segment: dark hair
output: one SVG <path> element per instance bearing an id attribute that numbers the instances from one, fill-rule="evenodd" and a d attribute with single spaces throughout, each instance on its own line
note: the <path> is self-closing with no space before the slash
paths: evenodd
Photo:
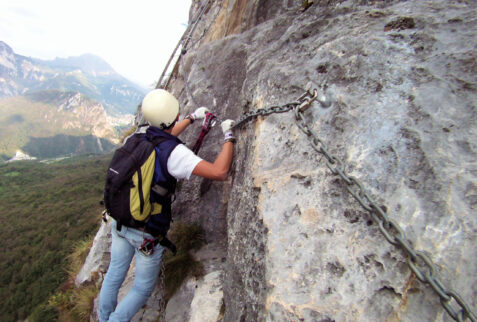
<path id="1" fill-rule="evenodd" d="M 167 126 L 166 127 L 165 123 L 161 123 L 159 127 L 158 128 L 162 130 L 168 130 L 172 128 L 173 128 L 176 123 L 176 121 L 174 121 L 171 125 Z"/>

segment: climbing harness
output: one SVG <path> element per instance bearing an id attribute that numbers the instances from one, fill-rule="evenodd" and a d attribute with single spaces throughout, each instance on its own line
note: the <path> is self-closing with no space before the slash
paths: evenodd
<path id="1" fill-rule="evenodd" d="M 210 130 L 211 128 L 215 126 L 217 122 L 217 118 L 211 113 L 206 113 L 206 115 L 198 138 L 192 150 L 195 154 L 197 154 L 202 144 L 205 137 Z"/>
<path id="2" fill-rule="evenodd" d="M 143 241 L 143 242 L 139 248 L 139 252 L 140 250 L 144 255 L 149 256 L 153 254 L 154 252 L 154 245 L 155 247 L 154 241 L 156 240 L 148 238 L 144 238 Z"/>
<path id="3" fill-rule="evenodd" d="M 323 107 L 329 106 L 328 101 L 318 98 L 316 88 L 312 93 L 308 91 L 299 97 L 297 101 L 261 109 L 247 113 L 238 121 L 234 127 L 239 126 L 258 116 L 263 116 L 275 113 L 281 113 L 293 110 L 295 115 L 296 124 L 307 137 L 313 149 L 325 157 L 327 166 L 334 175 L 338 175 L 345 183 L 348 191 L 361 205 L 367 211 L 371 214 L 373 221 L 378 224 L 379 229 L 389 243 L 402 249 L 406 253 L 408 265 L 419 281 L 430 285 L 440 298 L 441 305 L 452 318 L 457 321 L 464 321 L 467 317 L 473 322 L 477 322 L 476 318 L 460 295 L 445 286 L 437 274 L 436 266 L 429 257 L 421 251 L 416 251 L 408 240 L 403 230 L 396 221 L 388 217 L 385 210 L 368 194 L 360 181 L 356 178 L 346 174 L 343 161 L 330 153 L 328 148 L 312 128 L 312 124 L 307 121 L 304 113 L 311 105 L 313 101 L 318 100 Z"/>
<path id="4" fill-rule="evenodd" d="M 170 250 L 174 256 L 175 256 L 177 252 L 177 248 L 176 247 L 167 237 L 160 235 L 155 238 L 148 238 L 144 237 L 143 242 L 139 248 L 139 252 L 140 251 L 147 256 L 152 255 L 154 252 L 154 247 L 158 244 Z"/>

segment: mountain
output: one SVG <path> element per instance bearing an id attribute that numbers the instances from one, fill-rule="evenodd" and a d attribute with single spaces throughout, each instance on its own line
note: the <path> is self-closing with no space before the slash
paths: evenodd
<path id="1" fill-rule="evenodd" d="M 110 151 L 118 140 L 119 130 L 131 124 L 132 116 L 144 94 L 145 90 L 116 73 L 112 67 L 101 58 L 91 54 L 51 60 L 42 60 L 18 55 L 4 42 L 0 41 L 0 158 L 6 161 L 20 152 L 36 158 L 50 158 L 73 154 L 90 153 L 100 153 Z"/>
<path id="2" fill-rule="evenodd" d="M 79 69 L 88 74 L 94 75 L 112 75 L 117 74 L 110 65 L 101 58 L 92 54 L 82 54 L 84 55 L 74 57 L 62 58 L 57 58 L 52 61 L 48 61 L 36 60 L 50 65 L 55 68 L 74 69 Z"/>
<path id="3" fill-rule="evenodd" d="M 16 54 L 11 47 L 4 42 L 0 41 L 0 98 L 10 97 L 43 90 L 75 91 L 94 99 L 102 104 L 109 115 L 131 114 L 135 112 L 139 103 L 144 95 L 146 90 L 137 85 L 115 72 L 109 64 L 99 57 L 91 54 L 85 54 L 77 57 L 59 58 L 52 60 L 43 60 L 31 58 Z"/>
<path id="4" fill-rule="evenodd" d="M 0 153 L 3 159 L 10 159 L 19 148 L 28 155 L 39 158 L 50 158 L 72 154 L 93 153 L 101 153 L 110 151 L 118 141 L 118 131 L 120 127 L 113 125 L 112 117 L 108 117 L 102 105 L 94 100 L 78 92 L 64 92 L 56 90 L 47 90 L 8 98 L 0 99 Z"/>

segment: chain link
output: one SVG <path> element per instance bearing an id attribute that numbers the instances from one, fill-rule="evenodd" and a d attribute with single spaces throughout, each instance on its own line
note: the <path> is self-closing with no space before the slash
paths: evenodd
<path id="1" fill-rule="evenodd" d="M 300 105 L 295 105 L 294 111 L 297 125 L 300 129 L 308 138 L 313 149 L 325 157 L 327 166 L 333 174 L 338 175 L 346 183 L 348 192 L 361 204 L 361 206 L 370 213 L 373 219 L 377 224 L 382 234 L 390 244 L 397 246 L 404 250 L 408 257 L 407 261 L 410 268 L 417 278 L 422 282 L 430 285 L 438 296 L 443 307 L 454 320 L 459 321 L 463 321 L 468 318 L 473 322 L 477 322 L 475 316 L 471 311 L 469 307 L 458 294 L 453 291 L 446 288 L 438 276 L 436 276 L 436 267 L 429 257 L 422 252 L 414 250 L 407 238 L 404 232 L 397 222 L 389 218 L 386 213 L 366 191 L 361 183 L 354 177 L 347 175 L 342 161 L 330 153 L 328 148 L 325 144 L 312 129 L 312 124 L 308 123 L 303 113 L 310 106 L 303 105 L 303 102 L 312 102 L 316 96 L 316 89 L 314 94 L 306 93 L 299 98 Z M 450 302 L 454 302 L 453 307 Z M 453 308 L 457 306 L 457 311 Z"/>
<path id="2" fill-rule="evenodd" d="M 262 108 L 258 109 L 255 111 L 244 114 L 235 124 L 232 128 L 236 128 L 259 116 L 265 116 L 276 113 L 284 113 L 289 111 L 302 104 L 299 102 L 291 102 L 293 103 L 289 103 L 279 106 L 281 105 L 272 106 L 268 108 Z"/>
<path id="3" fill-rule="evenodd" d="M 293 110 L 299 110 L 303 111 L 310 107 L 312 102 L 316 99 L 318 94 L 316 89 L 312 95 L 308 91 L 303 93 L 296 101 L 283 104 L 284 105 L 277 105 L 271 106 L 267 108 L 261 108 L 244 114 L 235 124 L 232 128 L 234 129 L 238 127 L 259 116 L 266 116 L 272 114 L 280 113 L 284 113 Z"/>

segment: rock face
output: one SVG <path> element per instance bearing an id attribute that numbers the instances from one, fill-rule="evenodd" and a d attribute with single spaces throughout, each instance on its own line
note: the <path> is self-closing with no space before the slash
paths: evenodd
<path id="1" fill-rule="evenodd" d="M 413 248 L 427 254 L 436 265 L 436 273 L 446 287 L 457 291 L 473 311 L 477 312 L 477 249 L 476 245 L 477 169 L 477 72 L 476 31 L 477 3 L 470 1 L 316 1 L 308 8 L 300 7 L 305 1 L 226 0 L 211 2 L 192 37 L 191 45 L 184 57 L 183 69 L 177 68 L 170 89 L 180 100 L 184 116 L 199 105 L 209 106 L 221 119 L 238 119 L 245 112 L 296 101 L 309 83 L 323 91 L 332 104 L 326 109 L 316 102 L 305 112 L 308 126 L 322 141 L 330 154 L 343 161 L 343 169 L 362 183 L 368 193 L 402 229 Z M 197 178 L 181 184 L 173 210 L 175 219 L 199 222 L 206 231 L 206 238 L 215 255 L 206 257 L 207 269 L 202 283 L 209 285 L 209 293 L 197 286 L 195 294 L 201 294 L 202 314 L 221 301 L 216 299 L 223 293 L 224 321 L 451 321 L 431 287 L 418 281 L 408 266 L 405 252 L 387 242 L 371 215 L 348 193 L 347 184 L 328 169 L 325 157 L 312 148 L 306 135 L 296 126 L 294 112 L 261 117 L 236 129 L 237 141 L 231 174 L 227 182 L 213 182 Z M 186 284 L 170 303 L 168 317 L 188 312 L 182 319 L 193 320 L 199 304 Z M 199 155 L 212 162 L 220 151 L 222 136 L 220 128 L 213 128 Z M 194 124 L 181 138 L 192 146 L 201 128 Z M 193 1 L 191 16 L 199 9 L 199 1 Z M 206 282 L 215 275 L 214 282 Z"/>
<path id="2" fill-rule="evenodd" d="M 316 102 L 305 114 L 310 126 L 324 142 L 330 153 L 343 161 L 346 173 L 356 177 L 373 197 L 401 227 L 414 248 L 428 254 L 437 267 L 437 272 L 447 287 L 458 291 L 475 313 L 477 305 L 476 198 L 476 133 L 476 3 L 463 1 L 317 1 L 304 11 L 297 1 L 229 1 L 213 1 L 199 24 L 184 60 L 184 74 L 179 72 L 170 89 L 179 97 L 186 115 L 196 107 L 184 86 L 186 80 L 196 104 L 209 106 L 222 119 L 238 119 L 244 112 L 296 100 L 310 81 L 316 88 L 323 84 L 333 105 L 325 110 Z M 260 118 L 236 130 L 238 140 L 231 177 L 225 184 L 197 179 L 182 184 L 178 200 L 174 205 L 177 218 L 198 221 L 206 228 L 208 241 L 226 248 L 227 256 L 224 266 L 224 287 L 225 321 L 281 320 L 296 321 L 450 320 L 431 287 L 420 283 L 408 267 L 405 253 L 387 242 L 370 215 L 348 192 L 345 183 L 328 169 L 325 158 L 312 149 L 306 137 L 295 124 L 293 112 Z M 221 132 L 214 128 L 199 154 L 212 161 L 220 150 Z M 192 145 L 199 131 L 197 127 L 184 137 Z"/>
<path id="3" fill-rule="evenodd" d="M 110 255 L 111 233 L 111 224 L 102 222 L 102 223 L 93 241 L 93 244 L 84 264 L 75 280 L 75 284 L 77 287 L 84 285 L 93 281 L 93 277 L 92 274 L 97 274 L 102 275 L 106 272 L 109 265 Z"/>

